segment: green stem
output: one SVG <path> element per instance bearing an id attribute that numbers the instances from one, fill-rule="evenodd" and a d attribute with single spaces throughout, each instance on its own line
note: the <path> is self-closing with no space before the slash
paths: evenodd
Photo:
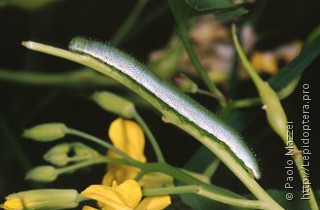
<path id="1" fill-rule="evenodd" d="M 262 105 L 262 101 L 260 97 L 256 97 L 258 98 L 250 98 L 235 100 L 230 103 L 226 106 L 232 110 L 240 108 L 248 108 L 253 106 Z M 288 97 L 294 91 L 298 84 L 300 80 L 300 77 L 298 77 L 295 79 L 284 88 L 283 88 L 277 92 L 277 94 L 280 100 L 282 100 Z"/>
<path id="2" fill-rule="evenodd" d="M 211 164 L 207 167 L 203 173 L 203 175 L 204 175 L 209 178 L 213 176 L 214 172 L 215 173 L 219 166 L 221 162 L 219 159 L 214 159 Z"/>
<path id="3" fill-rule="evenodd" d="M 198 88 L 196 91 L 197 94 L 199 94 L 210 97 L 217 99 L 219 98 L 215 97 L 217 96 L 212 93 L 208 91 L 204 90 Z"/>
<path id="4" fill-rule="evenodd" d="M 90 86 L 103 87 L 114 87 L 118 85 L 118 84 L 106 77 L 102 77 L 98 74 L 92 71 L 90 71 L 86 68 L 87 69 L 81 69 L 65 73 L 58 73 L 52 74 L 48 73 L 24 72 L 8 70 L 0 69 L 0 80 L 22 84 L 36 85 L 47 86 L 54 86 L 77 87 L 86 87 Z"/>
<path id="5" fill-rule="evenodd" d="M 259 84 L 263 82 L 256 71 L 255 70 L 249 61 L 246 57 L 242 49 L 238 40 L 238 38 L 236 34 L 236 27 L 234 23 L 232 26 L 232 39 L 233 37 L 235 47 L 241 60 L 243 65 L 249 74 L 249 75 L 257 87 L 261 85 Z"/>
<path id="6" fill-rule="evenodd" d="M 168 2 L 171 8 L 173 14 L 176 21 L 180 37 L 184 46 L 184 47 L 188 54 L 190 59 L 198 73 L 201 78 L 210 91 L 217 97 L 221 106 L 223 107 L 227 105 L 227 101 L 225 97 L 211 80 L 210 80 L 206 71 L 201 64 L 191 45 L 188 40 L 189 39 L 188 34 L 188 30 L 187 26 L 188 22 L 186 19 L 189 17 L 182 17 L 183 11 L 176 11 L 175 9 L 180 9 L 182 10 L 182 8 L 174 8 L 179 5 L 175 5 L 177 1 L 172 1 L 168 0 Z"/>
<path id="7" fill-rule="evenodd" d="M 189 185 L 187 186 L 167 187 L 163 188 L 156 188 L 144 189 L 143 191 L 143 195 L 146 196 L 151 196 L 168 195 L 180 194 L 197 193 L 199 190 L 199 186 L 197 185 Z"/>
<path id="8" fill-rule="evenodd" d="M 92 165 L 99 164 L 107 162 L 106 159 L 106 157 L 101 156 L 88 160 L 84 161 L 68 166 L 60 168 L 57 169 L 59 175 L 66 173 L 67 173 L 83 168 L 87 167 Z M 112 159 L 110 159 L 110 163 L 111 162 L 113 163 Z M 109 160 L 107 161 L 109 162 Z"/>
<path id="9" fill-rule="evenodd" d="M 269 204 L 262 201 L 252 201 L 244 199 L 243 197 L 226 190 L 213 185 L 206 184 L 190 175 L 170 165 L 163 163 L 148 163 L 141 166 L 145 172 L 160 172 L 165 173 L 171 176 L 177 180 L 190 185 L 196 185 L 198 188 L 197 192 L 192 192 L 201 196 L 227 204 L 242 207 L 248 207 L 258 209 L 266 209 Z M 247 200 L 250 204 L 250 207 L 247 202 Z"/>
<path id="10" fill-rule="evenodd" d="M 100 145 L 115 152 L 116 153 L 121 157 L 130 162 L 134 161 L 133 160 L 131 157 L 126 154 L 115 147 L 111 144 L 103 140 L 92 135 L 86 133 L 82 131 L 76 130 L 71 128 L 67 128 L 66 132 L 69 134 L 81 137 L 87 140 L 91 141 Z"/>
<path id="11" fill-rule="evenodd" d="M 136 175 L 135 180 L 139 181 L 139 180 L 143 179 L 142 178 L 145 174 L 146 173 L 142 170 L 140 170 L 140 172 Z"/>
<path id="12" fill-rule="evenodd" d="M 235 100 L 233 101 L 228 105 L 231 110 L 233 110 L 241 108 L 248 108 L 259 105 L 262 105 L 262 103 L 261 99 L 257 97 L 258 98 L 250 98 Z"/>
<path id="13" fill-rule="evenodd" d="M 182 186 L 172 187 L 160 188 L 144 189 L 143 191 L 143 195 L 146 196 L 155 196 L 164 195 L 185 194 L 189 194 L 191 193 L 199 195 L 211 199 L 214 197 L 218 199 L 215 194 L 214 196 L 210 191 L 200 187 L 201 186 L 195 185 L 189 185 L 187 186 Z M 261 209 L 262 209 L 264 205 L 261 201 L 255 200 L 242 199 L 227 197 L 221 197 L 223 196 L 219 197 L 220 201 L 237 206 L 240 206 L 244 208 Z"/>
<path id="14" fill-rule="evenodd" d="M 115 46 L 116 46 L 120 43 L 121 43 L 132 27 L 140 15 L 144 8 L 148 2 L 147 0 L 139 0 L 135 5 L 128 16 L 124 22 L 113 37 L 110 42 Z"/>
<path id="15" fill-rule="evenodd" d="M 169 112 L 161 107 L 156 99 L 142 91 L 132 85 L 132 83 L 129 79 L 122 77 L 116 73 L 118 72 L 112 70 L 112 68 L 88 56 L 78 54 L 50 46 L 34 42 L 23 42 L 23 45 L 30 49 L 64 58 L 87 66 L 100 72 L 120 82 L 133 90 L 144 97 L 163 114 L 168 121 L 174 124 L 184 130 L 204 144 L 208 148 L 221 160 L 226 164 L 226 165 L 257 198 L 264 202 L 267 207 L 264 209 L 270 209 L 274 210 L 283 208 L 271 198 L 264 190 L 247 172 L 238 162 L 230 152 L 224 149 L 221 149 L 221 146 L 218 142 L 212 141 L 212 139 L 203 135 L 196 129 L 188 124 L 180 123 L 178 116 L 174 113 Z M 160 169 L 154 168 L 155 172 Z M 190 179 L 195 180 L 192 176 Z M 214 192 L 212 188 L 210 189 Z M 189 179 L 186 181 L 190 181 Z"/>
<path id="16" fill-rule="evenodd" d="M 140 113 L 136 112 L 134 118 L 141 126 L 142 127 L 150 142 L 154 150 L 158 161 L 161 162 L 165 162 L 165 160 L 160 148 L 157 141 L 154 136 L 150 129 L 143 119 L 139 114 Z"/>
<path id="17" fill-rule="evenodd" d="M 309 180 L 307 176 L 306 178 L 304 171 L 305 172 L 302 165 L 304 164 L 303 161 L 302 156 L 300 155 L 296 155 L 294 158 L 295 164 L 297 168 L 302 181 L 303 182 L 307 181 L 309 184 Z M 311 210 L 319 210 L 319 207 L 315 196 L 312 188 L 310 184 L 309 201 L 308 199 Z M 302 177 L 305 177 L 305 179 L 304 178 Z M 300 169 L 302 170 L 299 170 Z"/>
<path id="18" fill-rule="evenodd" d="M 215 96 L 218 100 L 221 106 L 223 107 L 227 105 L 227 101 L 225 97 L 211 80 L 210 80 L 206 71 L 202 66 L 191 46 L 187 40 L 187 38 L 181 32 L 180 34 L 181 38 L 184 46 L 188 54 L 190 59 L 201 78 L 208 88 Z"/>

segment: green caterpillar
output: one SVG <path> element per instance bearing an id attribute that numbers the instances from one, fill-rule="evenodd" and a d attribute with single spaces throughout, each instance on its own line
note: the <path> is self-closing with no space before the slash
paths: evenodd
<path id="1" fill-rule="evenodd" d="M 261 176 L 260 170 L 254 155 L 236 132 L 224 123 L 217 117 L 188 96 L 169 83 L 161 79 L 138 61 L 125 53 L 115 48 L 96 41 L 89 40 L 81 37 L 77 37 L 70 42 L 69 49 L 74 52 L 88 55 L 105 64 L 112 67 L 119 77 L 122 77 L 134 86 L 133 91 L 146 94 L 153 99 L 148 101 L 161 111 L 167 113 L 174 113 L 175 116 L 178 116 L 178 121 L 185 126 L 191 126 L 203 136 L 212 141 L 218 142 L 230 151 L 248 172 L 258 180 Z M 198 139 L 205 144 L 204 140 Z"/>

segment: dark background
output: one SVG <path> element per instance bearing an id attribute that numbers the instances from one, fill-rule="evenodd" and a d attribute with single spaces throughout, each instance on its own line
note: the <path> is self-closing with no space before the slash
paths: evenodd
<path id="1" fill-rule="evenodd" d="M 103 138 L 107 137 L 107 127 L 116 116 L 105 112 L 85 98 L 97 88 L 74 89 L 58 87 L 52 87 L 30 86 L 0 81 L 0 198 L 10 193 L 39 187 L 75 188 L 80 190 L 93 183 L 99 183 L 104 170 L 104 166 L 97 166 L 77 172 L 77 175 L 64 175 L 52 184 L 36 184 L 24 180 L 24 175 L 29 168 L 46 163 L 41 159 L 42 154 L 54 144 L 49 143 L 43 144 L 20 138 L 22 130 L 33 125 L 48 122 L 63 122 L 69 126 L 91 133 Z M 50 56 L 29 51 L 21 46 L 20 42 L 27 39 L 65 48 L 73 37 L 80 35 L 101 40 L 109 40 L 133 7 L 135 1 L 71 0 L 66 0 L 59 3 L 52 4 L 40 10 L 30 12 L 14 7 L 0 8 L 0 69 L 6 69 L 23 72 L 27 71 L 40 72 L 65 72 L 80 67 L 70 62 Z M 256 44 L 257 49 L 270 49 L 293 40 L 306 38 L 313 28 L 320 23 L 319 14 L 320 2 L 316 0 L 268 0 L 263 0 L 249 6 L 250 13 L 239 21 L 252 21 L 258 34 L 267 35 Z M 119 46 L 140 60 L 146 62 L 149 51 L 164 47 L 174 30 L 174 20 L 165 1 L 150 1 L 134 29 L 130 33 L 125 41 Z M 248 126 L 243 133 L 259 159 L 263 175 L 261 181 L 262 186 L 268 189 L 283 189 L 286 175 L 284 169 L 285 162 L 283 144 L 275 134 L 268 127 L 263 110 L 258 112 L 258 116 Z M 312 100 L 311 109 L 311 149 L 312 153 L 311 170 L 312 175 L 311 180 L 314 190 L 320 187 L 318 166 L 320 158 L 319 149 L 319 83 L 320 59 L 316 59 L 305 72 L 299 85 L 296 90 L 283 104 L 289 119 L 294 122 L 297 135 L 296 140 L 299 145 L 299 125 L 302 119 L 302 89 L 301 84 L 310 83 Z M 167 161 L 176 166 L 182 167 L 199 146 L 197 142 L 171 125 L 163 124 L 158 114 L 149 109 L 138 108 L 147 121 L 160 143 Z M 246 192 L 243 186 L 223 165 L 214 177 L 215 183 L 238 192 Z M 238 90 L 238 97 L 256 94 L 251 83 L 243 82 Z M 150 161 L 155 160 L 151 147 L 147 144 L 147 156 Z M 202 103 L 212 103 L 212 101 L 199 97 Z M 300 189 L 299 179 L 296 175 L 296 190 Z M 144 23 L 158 12 L 159 14 L 149 23 Z M 253 143 L 259 136 L 262 138 L 259 144 Z M 73 137 L 68 140 L 78 140 Z"/>

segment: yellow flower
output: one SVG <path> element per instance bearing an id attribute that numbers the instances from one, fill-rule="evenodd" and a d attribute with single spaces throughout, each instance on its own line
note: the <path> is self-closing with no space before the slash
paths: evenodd
<path id="1" fill-rule="evenodd" d="M 142 194 L 140 185 L 134 180 L 127 180 L 118 186 L 114 181 L 112 187 L 101 185 L 92 185 L 86 189 L 80 194 L 88 198 L 94 199 L 98 201 L 103 204 L 103 210 L 159 210 L 163 209 L 168 206 L 171 202 L 169 196 L 164 196 L 150 197 L 144 198 L 141 202 Z M 95 208 L 90 207 L 86 205 L 82 210 L 95 210 Z"/>
<path id="2" fill-rule="evenodd" d="M 81 193 L 85 196 L 97 200 L 100 206 L 104 209 L 112 210 L 113 209 L 136 209 L 140 210 L 145 209 L 161 209 L 170 204 L 170 196 L 156 196 L 144 198 L 140 205 L 139 203 L 142 196 L 141 187 L 145 188 L 171 186 L 173 185 L 173 180 L 170 176 L 160 173 L 149 173 L 143 176 L 139 183 L 133 180 L 137 176 L 140 171 L 140 169 L 128 165 L 108 164 L 107 168 L 107 172 L 102 181 L 102 185 L 92 185 Z M 133 121 L 132 121 L 119 118 L 111 123 L 109 130 L 109 137 L 116 148 L 117 148 L 135 160 L 145 163 L 146 162 L 146 158 L 144 154 L 145 140 L 143 131 L 139 125 Z M 106 156 L 114 158 L 119 158 L 119 155 L 112 151 L 108 151 Z M 94 208 L 86 206 L 83 210 L 91 210 Z M 121 184 L 117 187 L 117 183 Z M 160 204 L 157 208 L 156 204 Z M 150 206 L 147 208 L 143 207 Z"/>
<path id="3" fill-rule="evenodd" d="M 274 74 L 278 71 L 280 62 L 284 62 L 287 63 L 294 59 L 300 53 L 302 46 L 301 42 L 297 41 L 294 41 L 296 42 L 286 44 L 286 45 L 281 46 L 274 50 L 270 51 L 257 51 L 253 52 L 253 54 L 251 58 L 251 62 L 255 69 L 260 73 Z"/>
<path id="4" fill-rule="evenodd" d="M 274 53 L 270 52 L 261 52 L 257 51 L 252 55 L 251 62 L 252 64 L 257 71 L 261 72 L 265 72 L 269 74 L 274 74 L 278 70 L 278 66 L 276 57 Z"/>
<path id="5" fill-rule="evenodd" d="M 118 118 L 110 124 L 109 133 L 109 137 L 116 148 L 122 151 L 132 158 L 141 162 L 146 162 L 146 158 L 144 154 L 145 140 L 143 132 L 141 128 L 138 124 L 133 121 Z M 111 186 L 114 180 L 121 185 L 125 180 L 134 179 L 140 171 L 140 169 L 131 166 L 115 164 L 108 164 L 107 168 L 107 172 L 103 179 L 103 185 L 107 186 Z M 173 186 L 173 179 L 169 176 L 162 173 L 149 173 L 144 175 L 142 179 L 138 182 L 141 186 L 147 188 L 156 187 Z M 107 157 L 118 158 L 120 157 L 112 151 L 108 151 L 107 153 Z"/>

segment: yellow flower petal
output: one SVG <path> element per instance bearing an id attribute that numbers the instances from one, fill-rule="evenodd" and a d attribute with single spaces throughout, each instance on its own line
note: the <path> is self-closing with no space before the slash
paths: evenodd
<path id="1" fill-rule="evenodd" d="M 118 193 L 112 188 L 107 186 L 99 185 L 91 185 L 81 193 L 83 196 L 88 198 L 96 200 L 106 205 L 111 206 L 120 207 L 120 208 L 126 205 L 121 199 L 118 195 Z"/>
<path id="2" fill-rule="evenodd" d="M 102 185 L 107 186 L 111 186 L 113 181 L 116 180 L 118 182 L 115 177 L 116 177 L 116 171 L 108 171 L 104 176 L 102 181 Z"/>
<path id="3" fill-rule="evenodd" d="M 138 204 L 140 201 L 142 197 L 142 193 L 140 185 L 134 180 L 127 180 L 122 184 L 114 188 L 123 196 L 124 196 L 126 203 L 128 207 L 135 208 Z"/>
<path id="4" fill-rule="evenodd" d="M 84 210 L 99 210 L 97 209 L 89 206 L 85 206 L 81 209 Z"/>
<path id="5" fill-rule="evenodd" d="M 27 201 L 20 199 L 12 199 L 5 201 L 5 202 L 3 206 L 4 209 L 23 209 L 23 205 L 27 205 L 24 203 Z M 29 206 L 32 205 L 30 202 Z"/>
<path id="6" fill-rule="evenodd" d="M 121 165 L 109 165 L 108 167 L 108 171 L 103 178 L 102 184 L 106 186 L 111 186 L 113 181 L 117 181 L 117 183 L 121 184 L 125 181 L 127 180 L 134 179 L 140 171 L 141 170 L 134 167 Z"/>
<path id="7" fill-rule="evenodd" d="M 91 185 L 80 194 L 88 198 L 94 199 L 104 204 L 104 208 L 109 210 L 113 209 L 120 210 L 133 210 L 137 206 L 140 201 L 142 197 L 142 193 L 140 185 L 134 180 L 127 180 L 122 184 L 118 186 L 114 183 L 112 187 L 100 185 Z"/>
<path id="8" fill-rule="evenodd" d="M 143 132 L 139 125 L 133 121 L 127 120 L 120 118 L 119 118 L 112 122 L 110 126 L 109 131 L 109 136 L 111 140 L 115 147 L 116 147 L 134 159 L 142 162 L 146 162 L 146 159 L 144 155 L 144 151 L 145 141 Z M 115 153 L 110 151 L 109 153 L 108 151 L 108 156 L 113 157 L 119 157 Z"/>
<path id="9" fill-rule="evenodd" d="M 161 210 L 165 208 L 171 204 L 171 201 L 170 196 L 155 196 L 153 197 L 147 197 L 134 209 L 137 210 Z"/>
<path id="10" fill-rule="evenodd" d="M 256 52 L 252 55 L 251 62 L 255 69 L 256 69 L 261 72 L 265 72 L 270 74 L 274 74 L 278 70 L 278 66 L 277 61 L 275 55 L 271 52 Z"/>

